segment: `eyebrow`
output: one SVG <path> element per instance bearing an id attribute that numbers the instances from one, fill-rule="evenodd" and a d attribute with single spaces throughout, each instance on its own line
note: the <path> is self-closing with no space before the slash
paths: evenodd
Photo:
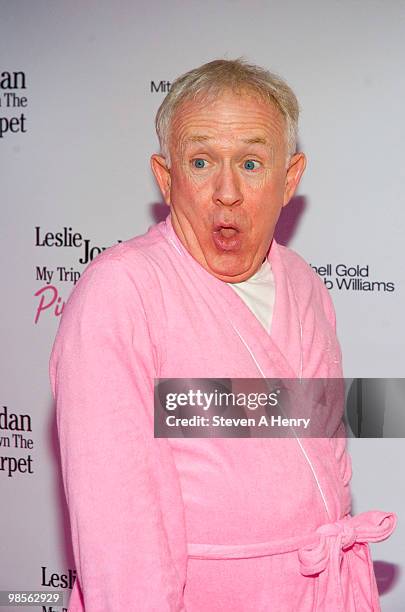
<path id="1" fill-rule="evenodd" d="M 185 139 L 184 143 L 187 144 L 191 142 L 192 143 L 196 142 L 197 143 L 202 142 L 206 142 L 213 139 L 212 138 L 212 137 L 206 135 L 202 135 L 196 134 L 190 136 Z"/>
<path id="2" fill-rule="evenodd" d="M 260 144 L 267 145 L 268 143 L 268 141 L 263 137 L 251 137 L 253 138 L 242 139 L 242 142 L 246 144 Z"/>
<path id="3" fill-rule="evenodd" d="M 206 135 L 198 134 L 194 134 L 196 135 L 192 135 L 185 139 L 184 144 L 192 143 L 201 143 L 208 142 L 214 138 Z M 268 143 L 267 138 L 258 136 L 244 139 L 240 141 L 245 144 L 260 144 L 267 145 Z"/>

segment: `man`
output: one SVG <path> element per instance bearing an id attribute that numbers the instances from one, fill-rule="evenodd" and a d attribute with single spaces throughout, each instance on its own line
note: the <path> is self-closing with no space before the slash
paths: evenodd
<path id="1" fill-rule="evenodd" d="M 378 595 L 367 542 L 387 538 L 394 528 L 395 515 L 376 511 L 351 518 L 349 482 L 352 473 L 341 429 L 330 439 L 153 438 L 154 378 L 314 378 L 343 376 L 332 302 L 322 282 L 300 256 L 276 243 L 272 235 L 281 210 L 295 192 L 306 165 L 304 153 L 295 153 L 298 107 L 293 91 L 280 79 L 262 69 L 239 61 L 217 60 L 177 78 L 157 114 L 157 127 L 162 153 L 151 157 L 152 168 L 171 215 L 146 233 L 106 250 L 87 267 L 65 308 L 51 358 L 50 373 L 56 401 L 64 481 L 70 516 L 77 578 L 68 611 L 104 612 L 117 610 L 210 612 L 223 611 L 330 611 L 379 610 Z"/>

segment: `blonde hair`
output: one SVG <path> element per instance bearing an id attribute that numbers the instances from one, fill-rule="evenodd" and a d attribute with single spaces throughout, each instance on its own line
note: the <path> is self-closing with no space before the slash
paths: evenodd
<path id="1" fill-rule="evenodd" d="M 209 62 L 178 77 L 171 86 L 169 92 L 164 99 L 157 112 L 155 122 L 162 155 L 166 158 L 166 163 L 170 166 L 169 146 L 170 130 L 173 117 L 180 104 L 187 100 L 210 96 L 217 96 L 226 89 L 238 92 L 253 91 L 279 109 L 285 119 L 287 148 L 288 158 L 295 153 L 297 140 L 299 109 L 298 101 L 293 91 L 281 77 L 261 67 L 249 64 L 241 58 L 233 60 L 222 59 Z"/>

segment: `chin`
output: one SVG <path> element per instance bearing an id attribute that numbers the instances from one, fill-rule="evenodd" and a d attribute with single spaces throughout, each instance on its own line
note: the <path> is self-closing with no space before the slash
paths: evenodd
<path id="1" fill-rule="evenodd" d="M 239 260 L 234 256 L 228 256 L 221 257 L 220 261 L 216 260 L 211 260 L 207 259 L 207 263 L 209 271 L 216 276 L 223 276 L 227 277 L 227 282 L 233 282 L 232 277 L 239 277 L 247 273 L 250 268 L 246 263 Z M 241 282 L 238 278 L 235 282 Z"/>

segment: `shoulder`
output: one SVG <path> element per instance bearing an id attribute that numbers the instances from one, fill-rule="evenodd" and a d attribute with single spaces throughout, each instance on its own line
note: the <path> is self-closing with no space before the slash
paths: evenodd
<path id="1" fill-rule="evenodd" d="M 72 295 L 78 292 L 95 290 L 100 287 L 107 291 L 118 293 L 126 287 L 138 292 L 149 289 L 153 276 L 153 271 L 156 266 L 157 253 L 162 258 L 164 257 L 165 241 L 158 229 L 157 224 L 142 235 L 138 235 L 107 248 L 90 262 L 83 271 Z"/>
<path id="2" fill-rule="evenodd" d="M 138 235 L 118 243 L 106 249 L 101 253 L 86 267 L 85 272 L 99 266 L 107 266 L 110 262 L 113 266 L 122 268 L 129 267 L 136 268 L 140 274 L 149 266 L 150 266 L 155 254 L 164 249 L 165 241 L 159 229 L 159 224 L 150 227 L 144 234 Z"/>
<path id="3" fill-rule="evenodd" d="M 62 327 L 66 327 L 68 321 L 77 320 L 84 317 L 85 312 L 91 314 L 94 319 L 103 319 L 105 323 L 109 320 L 118 319 L 130 321 L 134 318 L 134 314 L 146 318 L 146 302 L 151 300 L 149 296 L 154 295 L 156 300 L 159 284 L 153 274 L 154 262 L 153 253 L 162 248 L 161 244 L 164 240 L 154 225 L 149 231 L 142 235 L 131 238 L 106 249 L 98 255 L 86 266 L 64 305 L 61 321 Z"/>
<path id="4" fill-rule="evenodd" d="M 304 258 L 291 248 L 276 244 L 277 253 L 288 277 L 294 288 L 294 290 L 303 301 L 310 301 L 313 306 L 318 306 L 323 309 L 330 323 L 335 327 L 335 313 L 332 300 L 329 291 L 320 277 Z"/>
<path id="5" fill-rule="evenodd" d="M 316 279 L 320 280 L 316 273 L 303 257 L 291 248 L 276 243 L 276 248 L 280 258 L 286 268 L 287 268 L 288 274 L 299 279 L 304 275 L 306 281 L 310 280 L 312 281 Z"/>
<path id="6" fill-rule="evenodd" d="M 164 239 L 155 230 L 156 225 L 146 234 L 132 238 L 106 249 L 87 265 L 64 305 L 62 314 L 52 349 L 50 362 L 53 369 L 62 352 L 68 354 L 69 350 L 84 343 L 94 347 L 119 347 L 132 345 L 135 340 L 137 346 L 142 348 L 144 354 L 152 350 L 159 356 L 159 349 L 149 348 L 156 345 L 162 322 L 164 320 L 160 284 L 153 274 L 154 265 L 154 253 L 164 249 Z M 159 257 L 164 258 L 164 252 Z"/>
<path id="7" fill-rule="evenodd" d="M 277 255 L 289 279 L 293 283 L 294 288 L 305 292 L 309 290 L 323 293 L 326 289 L 323 282 L 315 271 L 307 262 L 304 258 L 291 248 L 280 245 L 276 243 L 276 247 Z"/>

